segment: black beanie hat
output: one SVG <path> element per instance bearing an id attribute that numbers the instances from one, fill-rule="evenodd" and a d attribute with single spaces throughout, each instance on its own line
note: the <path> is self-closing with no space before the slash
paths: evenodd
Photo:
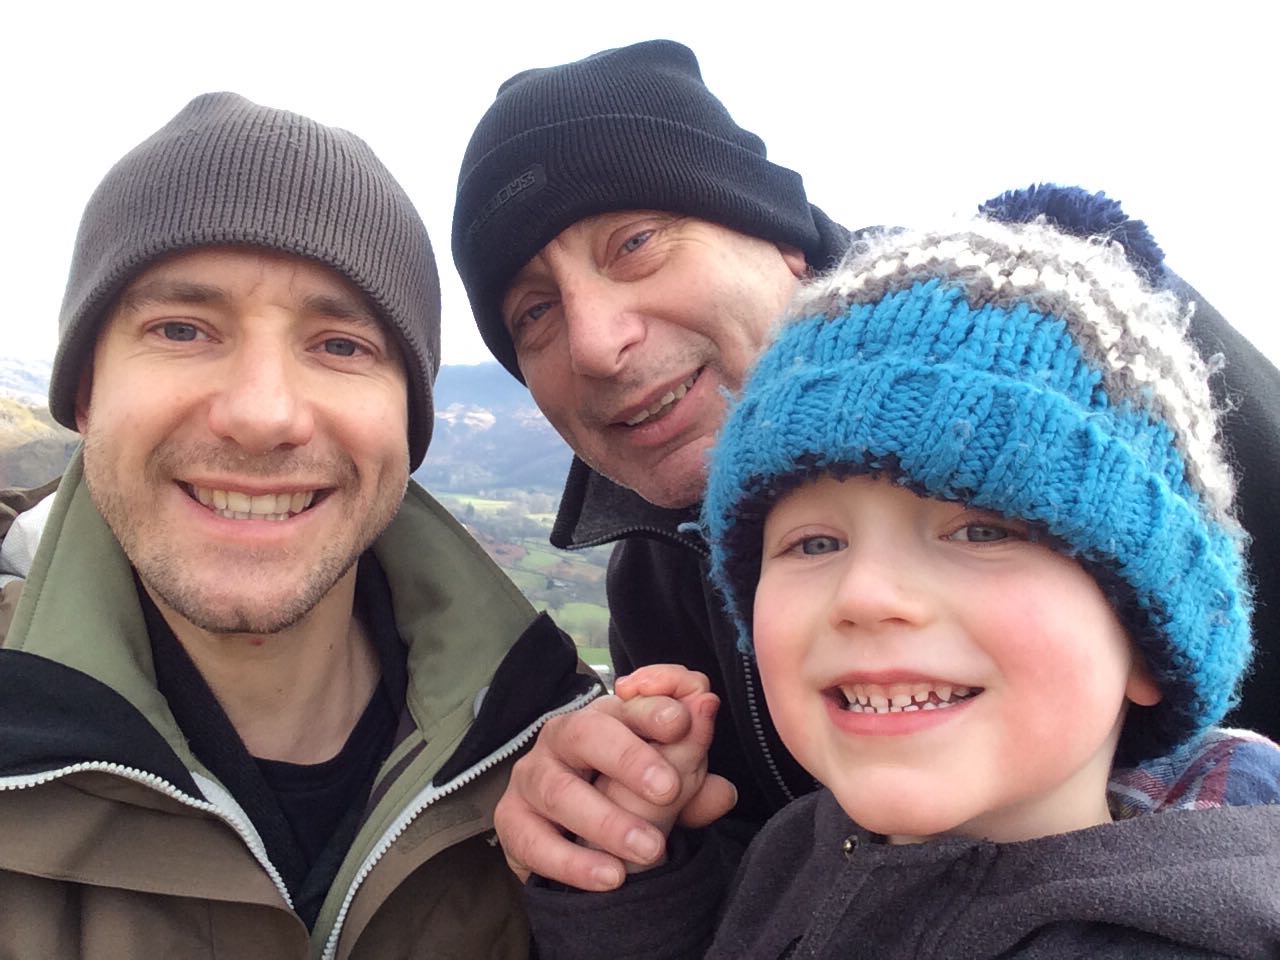
<path id="1" fill-rule="evenodd" d="M 352 134 L 286 111 L 263 107 L 232 93 L 211 93 L 195 98 L 169 123 L 132 150 L 109 171 L 88 202 L 79 229 L 59 322 L 60 339 L 50 385 L 50 410 L 57 421 L 75 430 L 75 399 L 80 376 L 110 305 L 132 278 L 158 258 L 177 251 L 212 245 L 245 245 L 283 252 L 318 262 L 342 274 L 365 294 L 402 349 L 408 374 L 409 448 L 411 470 L 422 463 L 433 427 L 432 387 L 439 366 L 440 302 L 438 274 L 426 228 L 406 193 L 364 142 Z"/>
<path id="2" fill-rule="evenodd" d="M 460 170 L 452 230 L 452 253 L 484 340 L 495 357 L 519 379 L 515 353 L 500 312 L 502 299 L 514 275 L 556 235 L 583 218 L 614 210 L 652 209 L 701 218 L 771 242 L 798 247 L 812 258 L 821 259 L 822 244 L 799 174 L 769 162 L 761 138 L 738 126 L 720 101 L 704 86 L 696 57 L 686 46 L 667 40 L 655 40 L 605 51 L 569 64 L 520 72 L 504 83 L 470 139 Z"/>

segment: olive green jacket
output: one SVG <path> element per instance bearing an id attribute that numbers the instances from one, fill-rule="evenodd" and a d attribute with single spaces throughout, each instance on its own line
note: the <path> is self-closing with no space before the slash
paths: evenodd
<path id="1" fill-rule="evenodd" d="M 511 760 L 549 715 L 584 704 L 599 688 L 581 669 L 570 642 L 532 608 L 472 539 L 424 490 L 412 483 L 400 512 L 373 547 L 388 579 L 398 631 L 408 647 L 408 692 L 395 747 L 380 770 L 361 826 L 310 933 L 292 909 L 286 889 L 243 809 L 192 754 L 155 682 L 150 646 L 128 562 L 88 496 L 77 455 L 61 484 L 0 656 L 0 957 L 365 958 L 428 957 L 525 958 L 531 950 L 518 882 L 508 871 L 492 830 L 492 810 L 506 783 Z"/>

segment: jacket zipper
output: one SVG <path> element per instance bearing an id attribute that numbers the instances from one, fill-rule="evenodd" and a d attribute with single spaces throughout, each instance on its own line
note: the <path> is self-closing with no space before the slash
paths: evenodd
<path id="1" fill-rule="evenodd" d="M 759 700 L 754 670 L 751 664 L 751 658 L 745 654 L 740 654 L 740 661 L 745 682 L 747 702 L 753 731 L 767 766 L 770 772 L 785 798 L 789 802 L 795 799 L 795 795 L 779 771 L 773 757 L 771 747 L 765 734 L 760 716 Z"/>
<path id="2" fill-rule="evenodd" d="M 338 940 L 350 908 L 358 889 L 377 864 L 415 819 L 434 802 L 456 791 L 515 753 L 525 745 L 549 719 L 577 710 L 598 696 L 602 691 L 596 687 L 566 704 L 541 716 L 521 733 L 475 765 L 439 787 L 429 783 L 412 803 L 398 816 L 364 860 L 351 883 L 326 941 L 322 956 L 326 960 L 333 960 L 336 954 Z"/>
<path id="3" fill-rule="evenodd" d="M 210 801 L 195 798 L 157 775 L 116 763 L 91 761 L 79 763 L 55 770 L 37 774 L 0 778 L 0 790 L 19 790 L 43 785 L 73 774 L 84 772 L 102 772 L 129 780 L 167 796 L 192 809 L 213 814 L 233 828 L 245 843 L 251 853 L 268 875 L 289 908 L 293 909 L 292 900 L 279 872 L 269 859 L 264 845 L 256 831 L 235 812 Z M 198 784 L 208 779 L 192 773 Z"/>
<path id="4" fill-rule="evenodd" d="M 617 529 L 598 537 L 585 540 L 576 540 L 564 548 L 568 550 L 580 550 L 616 542 L 637 534 L 649 535 L 656 539 L 690 549 L 699 554 L 704 560 L 709 558 L 709 550 L 690 537 L 658 527 L 644 524 Z"/>

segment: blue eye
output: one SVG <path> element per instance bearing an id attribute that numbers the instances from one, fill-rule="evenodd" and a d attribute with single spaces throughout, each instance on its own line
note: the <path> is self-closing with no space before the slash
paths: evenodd
<path id="1" fill-rule="evenodd" d="M 164 338 L 174 341 L 185 342 L 193 341 L 200 335 L 196 325 L 186 322 L 170 321 L 162 324 L 161 329 Z"/>
<path id="2" fill-rule="evenodd" d="M 797 545 L 801 553 L 805 555 L 822 555 L 839 551 L 843 546 L 840 540 L 834 537 L 822 535 L 803 538 Z"/>
<path id="3" fill-rule="evenodd" d="M 963 542 L 980 543 L 987 543 L 996 542 L 1007 539 L 1011 534 L 1008 529 L 992 524 L 972 523 L 964 526 L 951 535 L 951 539 Z"/>
<path id="4" fill-rule="evenodd" d="M 653 234 L 652 230 L 643 231 L 629 238 L 621 244 L 620 253 L 629 253 L 633 252 L 644 244 Z"/>
<path id="5" fill-rule="evenodd" d="M 330 338 L 325 340 L 323 345 L 325 352 L 333 356 L 346 357 L 354 356 L 358 349 L 357 345 L 351 340 L 344 338 Z"/>

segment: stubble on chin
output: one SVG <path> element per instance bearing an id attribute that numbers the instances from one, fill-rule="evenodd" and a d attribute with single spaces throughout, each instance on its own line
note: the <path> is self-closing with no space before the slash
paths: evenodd
<path id="1" fill-rule="evenodd" d="M 173 480 L 198 464 L 205 470 L 261 479 L 282 476 L 323 476 L 337 498 L 358 490 L 359 477 L 354 463 L 347 457 L 308 463 L 289 450 L 254 458 L 232 450 L 163 447 L 147 459 L 142 478 L 121 477 L 104 443 L 90 434 L 85 437 L 84 474 L 90 496 L 143 584 L 162 604 L 198 628 L 212 634 L 276 634 L 297 625 L 320 603 L 391 521 L 400 506 L 408 480 L 407 461 L 396 477 L 385 476 L 371 496 L 328 507 L 340 511 L 341 526 L 323 543 L 316 544 L 312 558 L 299 558 L 296 551 L 236 549 L 221 557 L 214 544 L 184 544 L 181 537 L 153 507 Z"/>

